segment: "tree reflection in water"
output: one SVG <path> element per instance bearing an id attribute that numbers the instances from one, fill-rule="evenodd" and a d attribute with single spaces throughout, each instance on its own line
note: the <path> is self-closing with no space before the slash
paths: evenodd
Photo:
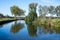
<path id="1" fill-rule="evenodd" d="M 54 29 L 57 34 L 60 34 L 60 27 L 55 27 Z"/>
<path id="2" fill-rule="evenodd" d="M 30 36 L 36 36 L 37 34 L 37 27 L 34 25 L 30 24 L 29 26 L 28 24 L 27 30 L 28 28 L 28 32 Z"/>
<path id="3" fill-rule="evenodd" d="M 18 30 L 21 30 L 24 26 L 25 25 L 21 23 L 17 23 L 17 22 L 16 20 L 14 24 L 13 24 L 11 28 L 11 32 L 16 33 L 20 31 Z"/>
<path id="4" fill-rule="evenodd" d="M 27 30 L 28 28 L 28 32 L 30 36 L 35 36 L 39 34 L 47 34 L 47 33 L 51 34 L 55 33 L 60 34 L 60 27 L 49 26 L 45 24 L 46 25 L 37 26 L 39 25 L 33 24 L 35 25 L 31 24 L 26 24 L 28 25 Z"/>
<path id="5" fill-rule="evenodd" d="M 54 33 L 54 29 L 50 27 L 46 26 L 42 26 L 40 27 L 39 25 L 39 28 L 43 31 L 39 33 L 45 33 L 43 34 L 50 33 L 50 34 Z"/>
<path id="6" fill-rule="evenodd" d="M 57 34 L 59 33 L 60 34 L 60 27 L 53 27 L 52 25 L 51 27 L 47 26 L 46 25 L 36 26 L 36 24 L 34 25 L 33 24 L 27 24 L 27 29 L 30 36 L 37 36 L 37 33 L 40 33 L 41 34 L 44 33 L 45 35 L 46 33 L 50 33 L 50 34 L 57 33 Z M 21 30 L 24 27 L 24 24 L 15 22 L 12 26 L 11 28 L 11 32 L 16 33 L 19 32 L 19 30 Z M 38 32 L 39 29 L 39 32 Z M 37 28 L 38 27 L 38 28 Z"/>
<path id="7" fill-rule="evenodd" d="M 60 34 L 60 27 L 55 27 L 51 26 L 51 27 L 43 25 L 38 27 L 43 31 L 39 33 L 46 33 L 44 34 L 48 33 L 52 34 L 55 33 Z"/>

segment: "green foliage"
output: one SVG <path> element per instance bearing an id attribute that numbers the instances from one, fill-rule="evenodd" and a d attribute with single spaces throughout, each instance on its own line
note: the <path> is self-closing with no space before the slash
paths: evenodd
<path id="1" fill-rule="evenodd" d="M 48 7 L 46 6 L 41 6 L 40 4 L 39 9 L 38 11 L 40 15 L 39 14 L 39 18 L 47 19 L 46 18 L 46 14 L 48 14 Z"/>
<path id="2" fill-rule="evenodd" d="M 49 9 L 49 13 L 53 14 L 52 13 L 54 9 L 54 6 L 50 6 Z"/>
<path id="3" fill-rule="evenodd" d="M 36 9 L 37 5 L 36 3 L 32 3 L 30 4 L 29 5 L 29 13 L 27 17 L 26 16 L 26 21 L 28 24 L 32 24 L 32 23 L 37 17 Z"/>
<path id="4" fill-rule="evenodd" d="M 12 33 L 16 33 L 24 27 L 24 25 L 20 23 L 19 22 L 18 24 L 16 20 L 15 23 L 12 25 L 11 30 Z"/>
<path id="5" fill-rule="evenodd" d="M 58 6 L 55 8 L 57 16 L 59 16 L 60 14 L 60 6 Z"/>
<path id="6" fill-rule="evenodd" d="M 36 31 L 37 33 L 37 27 L 35 25 L 31 24 L 28 24 L 30 25 L 26 25 L 28 26 L 27 29 L 30 36 L 36 36 L 37 35 Z"/>
<path id="7" fill-rule="evenodd" d="M 32 10 L 36 11 L 37 3 L 30 3 L 29 6 L 30 9 L 28 10 Z"/>
<path id="8" fill-rule="evenodd" d="M 35 15 L 33 14 L 35 13 L 29 13 L 28 17 L 27 15 L 26 17 L 26 21 L 28 24 L 32 24 L 32 20 L 33 22 L 35 20 L 37 16 Z"/>
<path id="9" fill-rule="evenodd" d="M 54 29 L 56 33 L 60 34 L 60 27 L 55 27 Z"/>
<path id="10" fill-rule="evenodd" d="M 10 7 L 10 8 L 12 15 L 16 16 L 20 16 L 20 15 L 24 14 L 24 10 L 21 9 L 17 6 L 14 6 Z"/>
<path id="11" fill-rule="evenodd" d="M 0 18 L 1 18 L 5 17 L 1 12 L 0 14 Z"/>
<path id="12" fill-rule="evenodd" d="M 60 27 L 60 21 L 56 21 L 54 24 L 55 24 L 55 27 Z"/>
<path id="13" fill-rule="evenodd" d="M 36 20 L 34 19 L 37 18 L 37 14 L 33 11 L 30 11 L 29 15 L 29 19 L 32 21 Z"/>

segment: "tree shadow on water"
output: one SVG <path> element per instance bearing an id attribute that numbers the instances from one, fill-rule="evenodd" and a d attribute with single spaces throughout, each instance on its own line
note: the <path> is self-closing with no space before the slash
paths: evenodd
<path id="1" fill-rule="evenodd" d="M 15 21 L 15 22 L 12 26 L 10 31 L 13 33 L 16 33 L 20 31 L 18 30 L 21 30 L 24 26 L 25 25 L 21 23 L 17 23 L 17 21 Z"/>

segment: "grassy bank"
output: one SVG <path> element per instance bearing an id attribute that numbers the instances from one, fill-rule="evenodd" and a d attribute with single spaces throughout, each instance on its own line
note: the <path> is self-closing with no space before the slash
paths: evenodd
<path id="1" fill-rule="evenodd" d="M 33 22 L 34 25 L 43 26 L 55 27 L 60 27 L 60 19 L 46 19 L 40 18 L 42 19 L 38 19 Z"/>
<path id="2" fill-rule="evenodd" d="M 17 20 L 14 18 L 0 18 L 0 21 L 9 20 Z"/>
<path id="3" fill-rule="evenodd" d="M 2 25 L 6 23 L 8 23 L 16 20 L 18 19 L 12 18 L 1 18 L 0 21 L 0 25 Z"/>

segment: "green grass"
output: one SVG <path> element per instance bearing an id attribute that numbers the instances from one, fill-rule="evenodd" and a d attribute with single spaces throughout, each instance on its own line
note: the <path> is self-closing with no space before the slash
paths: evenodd
<path id="1" fill-rule="evenodd" d="M 34 25 L 43 26 L 43 25 L 47 26 L 56 27 L 60 27 L 60 19 L 46 19 L 40 18 L 42 19 L 38 19 L 33 22 Z"/>
<path id="2" fill-rule="evenodd" d="M 9 20 L 17 20 L 14 18 L 0 18 L 0 21 Z"/>

